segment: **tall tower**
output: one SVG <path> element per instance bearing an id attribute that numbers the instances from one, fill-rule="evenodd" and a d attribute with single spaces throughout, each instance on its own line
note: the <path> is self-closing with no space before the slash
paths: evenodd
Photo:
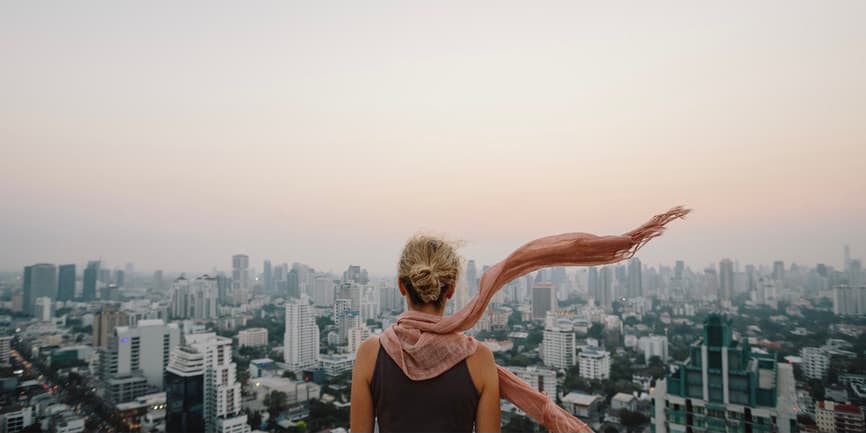
<path id="1" fill-rule="evenodd" d="M 844 247 L 843 266 L 842 270 L 847 272 L 849 268 L 851 261 L 850 253 L 850 249 L 849 245 L 846 244 Z"/>
<path id="2" fill-rule="evenodd" d="M 203 355 L 204 363 L 204 374 L 203 387 L 204 391 L 203 406 L 205 433 L 250 433 L 246 415 L 241 414 L 241 386 L 236 379 L 236 365 L 232 360 L 232 340 L 212 333 L 190 334 L 185 337 L 187 344 Z"/>
<path id="3" fill-rule="evenodd" d="M 191 346 L 178 346 L 171 354 L 170 360 L 165 375 L 166 408 L 165 429 L 168 432 L 186 433 L 201 432 L 205 430 L 204 415 L 204 356 Z"/>
<path id="4" fill-rule="evenodd" d="M 720 300 L 729 301 L 732 296 L 734 284 L 734 277 L 733 262 L 727 258 L 720 261 L 719 266 L 719 290 L 718 294 Z"/>
<path id="5" fill-rule="evenodd" d="M 478 281 L 477 269 L 476 264 L 474 260 L 468 260 L 466 268 L 466 280 L 468 292 L 468 297 L 471 298 L 477 294 L 479 286 Z"/>
<path id="6" fill-rule="evenodd" d="M 29 295 L 24 307 L 26 312 L 33 312 L 34 304 L 35 300 L 42 297 L 48 298 L 53 302 L 57 297 L 58 279 L 56 266 L 54 264 L 40 263 L 30 267 Z"/>
<path id="7" fill-rule="evenodd" d="M 234 255 L 232 258 L 232 288 L 235 301 L 241 303 L 246 303 L 247 299 L 247 294 L 250 286 L 249 263 L 249 257 L 246 255 Z"/>
<path id="8" fill-rule="evenodd" d="M 100 270 L 100 261 L 90 261 L 85 268 L 83 278 L 83 299 L 85 302 L 95 300 L 97 291 L 97 286 Z"/>
<path id="9" fill-rule="evenodd" d="M 74 299 L 75 295 L 76 275 L 76 268 L 74 264 L 68 264 L 59 266 L 58 283 L 58 290 L 57 301 L 68 301 Z"/>
<path id="10" fill-rule="evenodd" d="M 557 310 L 556 309 L 554 292 L 552 283 L 548 282 L 544 282 L 540 283 L 535 283 L 532 287 L 532 302 L 531 307 L 533 320 L 544 320 L 548 312 Z"/>
<path id="11" fill-rule="evenodd" d="M 642 263 L 638 258 L 634 258 L 629 262 L 628 273 L 628 298 L 643 297 L 642 274 Z"/>
<path id="12" fill-rule="evenodd" d="M 274 282 L 273 276 L 272 265 L 270 260 L 265 260 L 263 266 L 263 285 L 265 292 L 270 294 L 273 290 L 273 280 Z"/>
<path id="13" fill-rule="evenodd" d="M 298 299 L 293 299 L 285 305 L 286 313 L 284 343 L 284 359 L 291 369 L 299 370 L 316 366 L 319 358 L 319 332 L 309 299 L 305 294 Z"/>

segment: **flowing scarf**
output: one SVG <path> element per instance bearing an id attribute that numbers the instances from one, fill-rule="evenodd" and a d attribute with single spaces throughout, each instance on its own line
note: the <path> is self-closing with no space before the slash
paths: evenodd
<path id="1" fill-rule="evenodd" d="M 585 233 L 569 233 L 540 238 L 524 245 L 482 274 L 478 294 L 455 314 L 445 317 L 409 310 L 400 315 L 395 324 L 387 328 L 381 336 L 380 341 L 385 350 L 411 380 L 426 380 L 438 376 L 475 352 L 479 341 L 462 333 L 471 328 L 482 316 L 494 294 L 508 282 L 538 269 L 554 266 L 585 266 L 609 264 L 630 258 L 646 243 L 664 232 L 666 223 L 685 216 L 691 211 L 682 207 L 677 207 L 656 216 L 636 229 L 619 236 L 601 236 Z M 588 426 L 557 405 L 547 395 L 543 394 L 505 368 L 497 366 L 501 397 L 513 403 L 531 417 L 552 432 L 593 432 Z"/>

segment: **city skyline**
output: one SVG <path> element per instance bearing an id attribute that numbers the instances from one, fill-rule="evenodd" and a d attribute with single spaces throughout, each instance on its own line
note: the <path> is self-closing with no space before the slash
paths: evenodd
<path id="1" fill-rule="evenodd" d="M 404 240 L 419 230 L 433 230 L 467 242 L 463 255 L 492 264 L 529 239 L 566 231 L 622 233 L 672 205 L 683 204 L 695 209 L 689 220 L 640 252 L 648 265 L 684 258 L 707 264 L 728 256 L 754 263 L 785 262 L 841 264 L 840 245 L 866 251 L 866 206 L 859 200 L 866 188 L 858 163 L 864 159 L 866 72 L 862 2 L 842 1 L 827 5 L 799 2 L 728 3 L 711 8 L 673 4 L 619 6 L 570 3 L 532 10 L 499 2 L 495 10 L 452 3 L 438 5 L 262 5 L 260 9 L 102 3 L 98 10 L 74 4 L 57 5 L 50 11 L 24 2 L 0 6 L 0 35 L 6 68 L 0 68 L 3 158 L 0 268 L 14 270 L 35 262 L 133 261 L 142 269 L 222 267 L 230 254 L 313 263 L 333 271 L 360 261 L 374 273 L 391 273 Z"/>

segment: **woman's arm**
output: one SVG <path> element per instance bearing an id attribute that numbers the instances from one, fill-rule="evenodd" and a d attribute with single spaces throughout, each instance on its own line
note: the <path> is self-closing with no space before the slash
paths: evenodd
<path id="1" fill-rule="evenodd" d="M 374 429 L 374 410 L 370 387 L 371 379 L 379 349 L 378 337 L 373 336 L 364 341 L 358 348 L 352 374 L 350 417 L 350 432 L 355 433 L 372 433 Z"/>
<path id="2" fill-rule="evenodd" d="M 498 372 L 492 352 L 485 346 L 479 344 L 478 349 L 468 360 L 468 366 L 473 379 L 480 394 L 479 402 L 476 413 L 475 429 L 476 433 L 497 433 L 501 431 L 500 399 Z"/>

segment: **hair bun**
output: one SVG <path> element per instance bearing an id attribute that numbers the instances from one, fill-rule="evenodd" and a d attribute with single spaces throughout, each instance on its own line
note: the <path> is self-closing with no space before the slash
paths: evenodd
<path id="1" fill-rule="evenodd" d="M 440 279 L 433 267 L 428 264 L 419 263 L 412 266 L 409 277 L 413 287 L 424 302 L 432 302 L 438 300 L 441 294 L 441 284 Z"/>

